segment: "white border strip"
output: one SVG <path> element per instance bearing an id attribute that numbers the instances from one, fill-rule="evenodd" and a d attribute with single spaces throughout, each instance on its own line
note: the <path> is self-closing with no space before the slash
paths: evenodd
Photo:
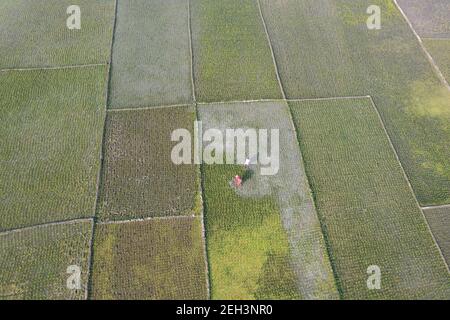
<path id="1" fill-rule="evenodd" d="M 450 210 L 450 204 L 445 204 L 447 205 L 441 205 L 431 206 L 427 206 L 420 208 L 423 210 L 437 209 L 441 209 L 442 207 L 442 209 L 449 208 Z"/>
<path id="2" fill-rule="evenodd" d="M 9 68 L 1 69 L 0 72 L 21 71 L 26 71 L 47 70 L 55 70 L 66 69 L 85 68 L 101 66 L 105 66 L 109 64 L 107 63 L 98 63 L 96 64 L 81 64 L 77 65 L 57 66 L 39 67 L 19 68 Z"/>
<path id="3" fill-rule="evenodd" d="M 52 226 L 68 224 L 72 224 L 85 222 L 89 222 L 93 221 L 93 218 L 77 218 L 79 219 L 75 219 L 60 221 L 46 223 L 23 227 L 10 230 L 2 231 L 0 232 L 0 236 L 1 236 L 14 233 L 31 230 L 39 228 L 51 227 Z"/>

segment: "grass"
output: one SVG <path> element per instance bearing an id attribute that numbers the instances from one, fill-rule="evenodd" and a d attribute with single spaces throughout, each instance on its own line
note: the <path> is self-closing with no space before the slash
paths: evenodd
<path id="1" fill-rule="evenodd" d="M 0 4 L 0 28 L 2 32 L 2 40 L 0 44 L 0 68 L 15 68 L 51 66 L 82 64 L 107 63 L 109 60 L 111 35 L 112 31 L 114 11 L 114 0 L 80 0 L 75 3 L 81 7 L 81 30 L 69 30 L 66 25 L 66 21 L 69 16 L 65 11 L 74 1 L 66 0 L 2 0 Z"/>
<path id="2" fill-rule="evenodd" d="M 89 245 L 92 226 L 90 222 L 78 222 L 68 224 L 39 227 L 6 234 L 0 234 L 0 292 L 0 300 L 8 299 L 15 300 L 30 299 L 34 300 L 47 299 L 51 300 L 84 299 L 88 274 Z M 77 265 L 81 271 L 81 290 L 72 290 L 67 288 L 67 280 L 71 274 L 67 273 L 67 268 L 72 265 Z"/>
<path id="3" fill-rule="evenodd" d="M 15 228 L 54 221 L 93 216 L 96 196 L 97 179 L 100 162 L 100 149 L 105 106 L 105 93 L 106 67 L 99 66 L 87 68 L 64 70 L 13 71 L 0 73 L 0 116 L 2 123 L 0 130 L 0 210 L 2 217 L 0 221 L 0 230 Z"/>
<path id="4" fill-rule="evenodd" d="M 296 0 L 274 1 L 262 0 L 262 7 L 278 64 L 281 78 L 288 98 L 308 98 L 371 95 L 379 109 L 399 156 L 421 204 L 441 204 L 450 202 L 450 150 L 445 143 L 450 140 L 450 94 L 440 83 L 420 46 L 403 17 L 391 0 L 334 1 L 320 0 L 294 1 Z M 382 30 L 368 30 L 366 24 L 367 17 L 366 10 L 371 5 L 379 5 L 382 13 Z"/>
<path id="5" fill-rule="evenodd" d="M 115 224 L 101 224 L 97 225 L 95 237 L 92 294 L 94 299 L 207 299 L 205 266 L 201 225 L 198 217 L 187 217 L 185 218 L 165 219 Z"/>
<path id="6" fill-rule="evenodd" d="M 103 220 L 118 220 L 148 217 L 182 215 L 199 213 L 199 182 L 198 171 L 195 165 L 175 165 L 171 159 L 171 150 L 178 142 L 171 142 L 171 134 L 175 129 L 184 128 L 193 134 L 195 113 L 192 107 L 181 107 L 161 108 L 153 109 L 109 112 L 107 116 L 105 140 L 104 160 L 99 216 Z"/>
<path id="7" fill-rule="evenodd" d="M 429 38 L 437 37 L 448 38 L 450 41 L 450 3 L 446 0 L 434 0 L 430 1 L 414 0 L 396 0 L 413 25 L 414 28 L 421 37 L 431 37 Z"/>
<path id="8" fill-rule="evenodd" d="M 269 46 L 260 17 L 256 1 L 246 0 L 234 0 L 216 1 L 200 0 L 191 2 L 192 30 L 196 92 L 197 100 L 203 102 L 247 100 L 269 98 L 281 98 L 281 92 L 278 84 Z"/>
<path id="9" fill-rule="evenodd" d="M 450 265 L 450 207 L 437 207 L 433 208 L 425 209 L 423 211 L 427 220 L 431 230 L 437 242 L 446 261 L 447 265 Z"/>
<path id="10" fill-rule="evenodd" d="M 211 274 L 212 299 L 330 299 L 338 297 L 319 222 L 312 200 L 308 183 L 303 169 L 301 157 L 286 103 L 280 102 L 265 102 L 261 103 L 240 103 L 205 105 L 199 106 L 199 115 L 205 131 L 210 128 L 224 129 L 229 128 L 279 129 L 280 165 L 278 173 L 272 176 L 261 176 L 259 164 L 252 166 L 252 174 L 244 174 L 242 166 L 213 164 L 204 166 L 205 211 L 208 251 Z M 237 191 L 230 186 L 230 180 L 237 174 L 242 174 L 245 179 L 243 186 Z"/>
<path id="11" fill-rule="evenodd" d="M 116 108 L 184 104 L 192 102 L 191 57 L 189 42 L 188 15 L 188 0 L 136 0 L 132 1 L 118 1 L 116 30 L 114 38 L 110 99 L 109 104 L 110 108 Z"/>
<path id="12" fill-rule="evenodd" d="M 317 206 L 328 240 L 343 299 L 444 299 L 449 297 L 448 272 L 428 229 L 424 218 L 405 177 L 374 107 L 369 98 L 339 100 L 290 102 L 299 132 L 299 138 L 311 187 L 314 193 Z M 382 271 L 381 290 L 368 290 L 366 283 L 368 276 L 365 271 L 371 265 L 378 265 Z"/>
<path id="13" fill-rule="evenodd" d="M 449 56 L 450 48 L 450 36 L 448 40 L 443 40 L 423 39 L 424 44 L 427 49 L 440 69 L 442 73 L 448 82 L 450 81 L 450 54 Z"/>

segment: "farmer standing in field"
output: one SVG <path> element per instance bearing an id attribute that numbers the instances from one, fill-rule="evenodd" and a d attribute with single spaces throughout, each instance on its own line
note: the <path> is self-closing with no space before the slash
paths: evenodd
<path id="1" fill-rule="evenodd" d="M 233 179 L 233 183 L 235 187 L 240 187 L 242 184 L 242 178 L 238 175 L 236 175 Z M 246 171 L 249 170 L 250 164 L 250 159 L 246 158 L 248 159 L 245 160 L 244 167 Z"/>

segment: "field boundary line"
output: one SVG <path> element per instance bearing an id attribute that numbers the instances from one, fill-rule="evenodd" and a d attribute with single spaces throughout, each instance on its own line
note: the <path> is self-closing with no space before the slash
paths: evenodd
<path id="1" fill-rule="evenodd" d="M 204 211 L 205 213 L 204 189 L 203 162 L 198 166 L 197 173 L 199 178 L 199 182 L 198 191 L 200 196 L 201 206 L 200 218 L 202 238 L 203 244 L 203 252 L 205 268 L 205 275 L 206 289 L 207 299 L 211 300 L 211 285 L 209 267 L 209 261 L 208 256 L 206 234 L 205 222 L 205 218 Z M 188 26 L 189 40 L 191 59 L 191 73 L 192 87 L 194 106 L 197 121 L 201 121 L 200 120 L 198 109 L 198 105 L 196 99 L 195 89 L 194 70 L 194 56 L 192 36 L 191 15 L 191 1 L 187 0 L 188 6 Z"/>
<path id="2" fill-rule="evenodd" d="M 188 215 L 170 216 L 152 217 L 138 218 L 133 219 L 119 220 L 99 221 L 97 221 L 97 224 L 100 225 L 122 224 L 141 222 L 152 221 L 172 220 L 185 219 L 192 219 L 200 216 L 198 216 L 194 214 L 193 214 Z"/>
<path id="3" fill-rule="evenodd" d="M 422 41 L 425 40 L 430 40 L 445 41 L 450 41 L 450 36 L 449 38 L 441 37 L 435 37 L 437 38 L 430 37 L 426 36 L 428 37 L 421 37 Z"/>
<path id="4" fill-rule="evenodd" d="M 445 204 L 443 205 L 438 205 L 426 206 L 420 208 L 423 210 L 435 209 L 446 208 L 450 208 L 450 204 Z"/>
<path id="5" fill-rule="evenodd" d="M 314 100 L 321 101 L 340 100 L 345 100 L 350 99 L 348 100 L 355 99 L 365 99 L 370 98 L 370 95 L 363 95 L 361 96 L 348 96 L 330 97 L 310 98 L 302 98 L 290 99 L 286 99 L 286 101 L 291 102 L 311 101 L 316 101 Z"/>
<path id="6" fill-rule="evenodd" d="M 195 86 L 194 75 L 194 59 L 192 39 L 191 15 L 191 4 L 190 0 L 187 0 L 188 14 L 188 38 L 190 54 L 190 65 L 191 79 L 192 95 L 193 101 L 195 104 L 196 100 Z"/>
<path id="7" fill-rule="evenodd" d="M 52 226 L 68 224 L 72 224 L 84 222 L 88 222 L 93 221 L 93 217 L 88 217 L 86 218 L 79 218 L 64 220 L 55 221 L 51 222 L 38 224 L 11 229 L 2 231 L 0 231 L 0 236 L 3 235 L 21 232 L 43 227 L 48 227 Z"/>
<path id="8" fill-rule="evenodd" d="M 106 132 L 107 113 L 109 102 L 109 94 L 111 78 L 111 74 L 113 50 L 114 40 L 116 27 L 118 6 L 118 0 L 115 0 L 114 5 L 114 14 L 112 24 L 113 24 L 111 38 L 109 61 L 107 70 L 106 74 L 106 78 L 105 103 L 105 108 L 101 142 L 100 149 L 100 166 L 99 171 L 97 176 L 96 195 L 94 206 L 94 215 L 92 229 L 91 239 L 89 248 L 88 269 L 88 273 L 87 284 L 85 294 L 85 300 L 89 300 L 92 296 L 92 285 L 93 279 L 92 275 L 93 271 L 94 244 L 94 240 L 97 221 L 96 215 L 98 210 L 99 203 L 99 199 L 101 188 L 102 178 L 104 167 L 104 148 Z"/>
<path id="9" fill-rule="evenodd" d="M 393 0 L 393 1 L 405 20 L 409 26 L 414 35 L 417 39 L 419 43 L 419 44 L 426 56 L 429 62 L 432 66 L 436 74 L 444 86 L 450 91 L 450 86 L 438 66 L 435 62 L 433 58 L 425 47 L 421 38 L 415 30 L 412 24 L 407 16 L 401 7 L 398 3 L 397 0 Z"/>
<path id="10" fill-rule="evenodd" d="M 106 110 L 108 113 L 121 112 L 145 110 L 160 109 L 168 108 L 191 107 L 198 105 L 202 106 L 209 105 L 237 104 L 240 103 L 256 103 L 279 102 L 285 102 L 308 101 L 316 101 L 330 100 L 353 99 L 357 99 L 370 98 L 370 95 L 364 95 L 360 96 L 347 96 L 329 97 L 309 98 L 275 99 L 262 99 L 240 100 L 219 101 L 207 102 L 189 102 L 184 104 L 162 105 L 156 106 L 138 107 L 116 108 L 110 108 Z"/>
<path id="11" fill-rule="evenodd" d="M 107 63 L 97 63 L 95 64 L 80 64 L 61 66 L 56 66 L 36 67 L 15 68 L 8 68 L 0 69 L 0 72 L 19 71 L 27 71 L 48 70 L 53 70 L 68 69 L 85 68 L 102 66 L 106 66 L 109 64 Z"/>
<path id="12" fill-rule="evenodd" d="M 189 103 L 183 104 L 165 105 L 157 106 L 137 107 L 117 108 L 113 108 L 107 109 L 108 114 L 109 113 L 119 112 L 136 111 L 142 111 L 156 109 L 172 108 L 187 107 L 193 106 L 196 104 L 191 102 Z"/>
<path id="13" fill-rule="evenodd" d="M 234 100 L 224 101 L 204 102 L 198 102 L 195 104 L 200 105 L 217 105 L 228 104 L 245 103 L 249 103 L 268 102 L 279 102 L 286 101 L 286 99 L 255 99 L 253 100 Z"/>
<path id="14" fill-rule="evenodd" d="M 431 236 L 435 246 L 442 260 L 444 265 L 446 268 L 448 273 L 450 273 L 450 269 L 438 244 L 430 227 L 418 200 L 414 192 L 414 190 L 404 168 L 401 162 L 396 149 L 387 130 L 385 126 L 381 115 L 372 97 L 370 97 L 371 103 L 377 115 L 380 122 L 382 128 L 385 133 L 391 148 L 400 167 L 402 172 L 405 179 L 408 184 L 410 192 L 415 200 L 415 203 L 420 212 L 422 218 Z"/>
<path id="15" fill-rule="evenodd" d="M 283 99 L 286 100 L 286 96 L 284 88 L 282 84 L 278 68 L 278 65 L 275 56 L 270 38 L 265 20 L 262 11 L 260 3 L 260 0 L 256 0 L 258 5 L 259 13 L 264 29 L 268 44 L 270 49 L 273 62 L 276 75 Z"/>
<path id="16" fill-rule="evenodd" d="M 293 99 L 287 99 L 285 93 L 278 71 L 278 65 L 274 54 L 270 36 L 268 32 L 263 13 L 260 4 L 260 0 L 257 0 L 260 16 L 263 23 L 266 35 L 272 55 L 274 65 L 283 97 L 283 101 L 286 105 L 296 142 L 301 161 L 299 165 L 303 166 L 303 170 L 309 191 L 309 196 L 320 226 L 321 234 L 325 248 L 323 258 L 327 258 L 328 265 L 331 271 L 334 281 L 335 289 L 340 300 L 342 300 L 343 296 L 343 291 L 341 287 L 340 282 L 331 254 L 331 248 L 328 239 L 328 234 L 324 228 L 325 225 L 317 209 L 315 198 L 311 188 L 310 179 L 309 175 L 307 173 L 305 163 L 299 139 L 299 134 L 296 123 L 295 124 L 293 113 L 288 101 L 300 101 Z M 330 100 L 335 98 L 326 98 Z M 322 99 L 314 99 L 317 100 L 324 100 Z M 298 288 L 299 292 L 300 288 Z"/>

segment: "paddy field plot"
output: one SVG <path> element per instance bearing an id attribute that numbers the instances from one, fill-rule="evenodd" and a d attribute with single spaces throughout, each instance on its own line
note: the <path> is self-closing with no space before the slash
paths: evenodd
<path id="1" fill-rule="evenodd" d="M 197 101 L 205 102 L 228 101 L 259 99 L 281 98 L 281 92 L 277 79 L 269 45 L 259 13 L 257 2 L 249 0 L 235 0 L 217 1 L 199 0 L 191 2 L 192 39 L 193 47 L 195 84 Z"/>
<path id="2" fill-rule="evenodd" d="M 202 122 L 203 132 L 213 129 L 220 130 L 225 138 L 226 129 L 256 129 L 279 130 L 280 161 L 278 172 L 274 175 L 261 175 L 260 166 L 253 163 L 250 171 L 244 172 L 243 164 L 203 164 L 206 232 L 211 284 L 211 295 L 213 299 L 311 299 L 315 298 L 332 299 L 338 296 L 319 221 L 313 203 L 308 183 L 302 165 L 302 161 L 286 102 L 261 102 L 259 103 L 235 103 L 199 105 L 199 117 Z M 242 187 L 236 189 L 230 182 L 235 175 L 241 175 L 245 178 Z M 226 144 L 225 150 L 230 150 L 231 144 Z M 205 153 L 209 146 L 205 142 Z M 274 145 L 270 140 L 269 149 Z M 249 154 L 251 161 L 256 160 Z"/>
<path id="3" fill-rule="evenodd" d="M 193 106 L 185 106 L 142 110 L 112 111 L 107 114 L 104 147 L 104 159 L 98 217 L 103 220 L 118 220 L 149 217 L 199 214 L 201 206 L 198 168 L 193 164 L 185 164 L 177 165 L 172 162 L 171 155 L 172 149 L 178 142 L 171 142 L 172 132 L 177 129 L 186 129 L 193 135 L 195 112 Z"/>
<path id="4" fill-rule="evenodd" d="M 105 110 L 106 66 L 64 70 L 41 70 L 0 72 L 0 118 L 2 125 L 0 129 L 0 230 L 11 229 L 35 224 L 93 216 L 96 197 L 97 178 L 100 164 L 100 150 Z"/>
<path id="5" fill-rule="evenodd" d="M 438 66 L 443 75 L 449 83 L 450 79 L 450 36 L 448 40 L 436 39 L 423 39 L 423 42 L 428 51 L 431 55 Z"/>
<path id="6" fill-rule="evenodd" d="M 0 300 L 9 299 L 17 300 L 30 299 L 56 299 L 60 300 L 73 299 L 84 299 L 88 275 L 89 246 L 92 230 L 92 222 L 87 221 L 64 224 L 44 226 L 7 233 L 0 234 Z M 67 281 L 71 274 L 67 272 L 69 266 L 79 266 L 81 289 L 68 289 Z"/>
<path id="7" fill-rule="evenodd" d="M 419 36 L 427 38 L 448 38 L 450 41 L 450 2 L 446 0 L 433 0 L 429 1 L 417 0 L 397 0 L 397 2 L 409 19 Z"/>
<path id="8" fill-rule="evenodd" d="M 145 221 L 107 224 L 98 224 L 96 228 L 94 250 L 92 289 L 92 298 L 97 299 L 207 299 L 206 267 L 204 256 L 204 246 L 202 238 L 201 217 L 182 217 L 169 219 L 154 219 Z"/>
<path id="9" fill-rule="evenodd" d="M 290 102 L 299 134 L 299 141 L 318 212 L 327 238 L 343 299 L 447 299 L 450 295 L 449 274 L 429 231 L 424 217 L 416 201 L 388 139 L 378 115 L 369 98 L 319 101 Z M 377 265 L 381 271 L 381 290 L 371 290 L 367 288 L 367 268 L 372 265 Z"/>
<path id="10" fill-rule="evenodd" d="M 116 28 L 112 55 L 111 86 L 109 101 L 109 108 L 124 108 L 184 104 L 192 102 L 191 55 L 189 43 L 189 17 L 187 0 L 133 0 L 133 1 L 118 1 Z"/>
<path id="11" fill-rule="evenodd" d="M 13 68 L 58 66 L 65 65 L 107 63 L 109 60 L 111 36 L 113 27 L 114 9 L 114 0 L 79 0 L 75 2 L 81 9 L 81 30 L 71 30 L 67 28 L 66 20 L 70 16 L 65 12 L 69 6 L 74 5 L 73 1 L 67 0 L 2 0 L 0 4 L 0 69 Z"/>
<path id="12" fill-rule="evenodd" d="M 442 207 L 428 208 L 423 210 L 427 221 L 434 236 L 448 265 L 450 265 L 450 206 Z"/>
<path id="13" fill-rule="evenodd" d="M 321 0 L 297 1 L 293 0 L 277 1 L 261 0 L 262 8 L 278 65 L 281 79 L 288 98 L 301 98 L 336 97 L 362 95 L 371 95 L 380 111 L 383 120 L 420 203 L 429 205 L 450 203 L 450 150 L 447 146 L 450 139 L 450 94 L 440 82 L 426 56 L 405 20 L 393 2 L 388 0 L 335 1 Z M 371 5 L 378 5 L 382 11 L 381 30 L 368 30 L 366 23 L 368 16 L 365 11 Z"/>

